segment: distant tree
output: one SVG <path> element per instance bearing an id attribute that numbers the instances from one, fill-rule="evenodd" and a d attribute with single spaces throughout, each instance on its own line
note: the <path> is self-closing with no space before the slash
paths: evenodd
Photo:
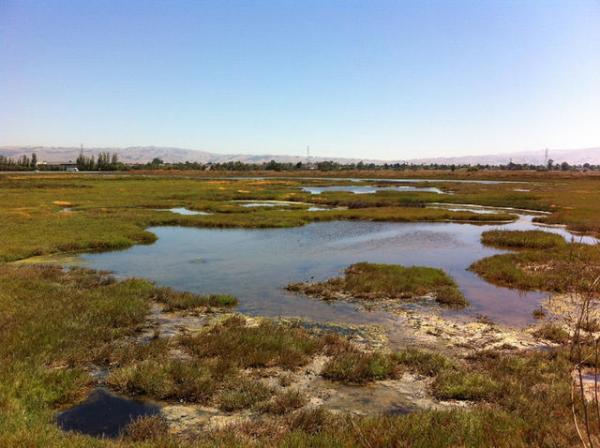
<path id="1" fill-rule="evenodd" d="M 553 169 L 554 161 L 551 159 L 550 158 L 547 162 L 547 168 L 548 170 L 552 170 Z"/>
<path id="2" fill-rule="evenodd" d="M 164 164 L 164 161 L 161 159 L 157 157 L 151 161 L 151 165 L 155 166 L 159 166 Z"/>
<path id="3" fill-rule="evenodd" d="M 33 152 L 31 158 L 31 166 L 32 168 L 36 168 L 37 164 L 37 156 L 35 152 Z"/>

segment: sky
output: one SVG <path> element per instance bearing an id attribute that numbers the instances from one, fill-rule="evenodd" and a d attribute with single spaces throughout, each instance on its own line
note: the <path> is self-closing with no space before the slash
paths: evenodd
<path id="1" fill-rule="evenodd" d="M 393 159 L 481 154 L 548 148 L 561 149 L 600 146 L 600 0 L 405 0 L 217 0 L 213 1 L 93 0 L 0 0 L 0 145 L 115 147 L 151 145 L 181 147 L 221 153 L 270 154 L 304 154 L 309 144 L 312 156 Z"/>

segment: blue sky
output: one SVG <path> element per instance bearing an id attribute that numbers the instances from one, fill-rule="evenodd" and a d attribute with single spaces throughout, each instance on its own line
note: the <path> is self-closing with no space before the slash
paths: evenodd
<path id="1" fill-rule="evenodd" d="M 133 145 L 177 146 L 226 153 L 303 154 L 309 144 L 313 155 L 392 159 L 489 153 L 544 148 L 574 148 L 600 146 L 600 0 L 445 1 L 313 0 L 118 1 L 100 0 L 0 0 L 0 145 L 128 146 Z"/>

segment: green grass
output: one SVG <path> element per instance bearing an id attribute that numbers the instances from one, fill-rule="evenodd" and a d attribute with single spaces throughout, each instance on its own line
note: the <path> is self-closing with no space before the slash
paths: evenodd
<path id="1" fill-rule="evenodd" d="M 256 368 L 277 366 L 286 369 L 294 369 L 307 363 L 312 355 L 320 351 L 325 345 L 324 339 L 313 335 L 304 328 L 264 321 L 255 326 L 247 326 L 244 317 L 233 317 L 207 331 L 196 335 L 183 336 L 181 343 L 192 355 L 204 358 L 220 357 L 228 360 L 240 368 Z"/>
<path id="2" fill-rule="evenodd" d="M 409 370 L 427 376 L 434 376 L 444 371 L 454 369 L 455 365 L 450 359 L 443 355 L 438 353 L 413 348 L 409 348 L 394 354 L 395 360 L 399 365 L 403 366 Z"/>
<path id="3" fill-rule="evenodd" d="M 139 280 L 115 281 L 107 276 L 81 269 L 65 271 L 57 267 L 20 267 L 0 265 L 0 376 L 0 446 L 84 446 L 79 437 L 62 434 L 53 424 L 53 415 L 57 407 L 81 398 L 86 391 L 90 380 L 84 368 L 88 362 L 101 362 L 106 353 L 112 352 L 117 341 L 128 335 L 144 322 L 154 288 L 150 283 Z"/>
<path id="4" fill-rule="evenodd" d="M 512 253 L 496 255 L 482 259 L 471 265 L 469 269 L 475 272 L 487 281 L 502 286 L 524 290 L 539 290 L 566 293 L 587 291 L 598 292 L 600 287 L 595 281 L 600 274 L 600 246 L 596 245 L 574 244 L 566 244 L 552 249 L 540 250 L 528 250 Z"/>
<path id="5" fill-rule="evenodd" d="M 498 388 L 498 384 L 485 373 L 455 371 L 457 372 L 447 372 L 437 377 L 433 387 L 434 395 L 438 398 L 444 400 L 454 399 L 455 400 L 468 400 L 476 401 L 490 399 Z"/>
<path id="6" fill-rule="evenodd" d="M 256 379 L 244 378 L 236 378 L 220 395 L 217 400 L 221 409 L 227 412 L 239 411 L 253 406 L 257 406 L 262 402 L 266 402 L 272 395 L 272 390 Z"/>
<path id="7" fill-rule="evenodd" d="M 200 295 L 188 292 L 177 291 L 171 288 L 164 287 L 156 289 L 156 300 L 165 304 L 165 311 L 174 311 L 187 310 L 202 307 L 232 307 L 238 304 L 238 299 L 230 295 L 221 294 L 219 295 Z"/>
<path id="8" fill-rule="evenodd" d="M 537 230 L 523 231 L 510 231 L 495 230 L 482 232 L 481 240 L 482 244 L 499 248 L 514 249 L 547 249 L 561 247 L 567 244 L 563 237 L 560 235 Z"/>
<path id="9" fill-rule="evenodd" d="M 467 302 L 453 279 L 440 269 L 416 266 L 406 267 L 399 265 L 392 265 L 365 263 L 357 263 L 347 268 L 343 277 L 336 278 L 320 283 L 301 283 L 288 285 L 288 290 L 301 292 L 327 299 L 337 299 L 342 295 L 365 300 L 398 299 L 411 299 L 431 295 L 441 304 L 458 307 L 466 306 Z"/>
<path id="10" fill-rule="evenodd" d="M 393 377 L 397 373 L 396 364 L 393 356 L 377 352 L 370 353 L 366 353 L 355 350 L 348 350 L 336 354 L 325 366 L 322 372 L 322 376 L 328 379 L 335 381 L 352 384 L 361 384 L 377 380 L 381 380 Z"/>

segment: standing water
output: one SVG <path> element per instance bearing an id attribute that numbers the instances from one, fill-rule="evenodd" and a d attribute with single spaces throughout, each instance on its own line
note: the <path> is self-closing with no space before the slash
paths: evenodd
<path id="1" fill-rule="evenodd" d="M 84 255 L 83 259 L 90 268 L 113 271 L 117 276 L 135 276 L 148 278 L 160 284 L 198 293 L 225 293 L 237 296 L 240 301 L 240 311 L 250 314 L 272 316 L 291 316 L 320 321 L 362 323 L 384 321 L 388 316 L 384 313 L 358 311 L 355 305 L 345 302 L 323 302 L 286 291 L 285 286 L 290 283 L 304 281 L 321 281 L 341 274 L 348 265 L 362 261 L 382 263 L 429 266 L 443 269 L 455 279 L 470 304 L 462 313 L 468 315 L 485 314 L 495 321 L 513 325 L 525 325 L 531 321 L 531 313 L 547 295 L 539 292 L 524 293 L 488 283 L 466 269 L 475 261 L 504 251 L 480 245 L 481 232 L 493 228 L 523 230 L 538 228 L 531 223 L 532 215 L 522 215 L 517 222 L 498 226 L 487 226 L 451 223 L 413 223 L 337 222 L 315 223 L 301 227 L 280 229 L 211 229 L 168 227 L 149 228 L 160 238 L 154 244 L 137 246 L 123 251 Z M 563 228 L 552 228 L 548 231 L 570 236 Z"/>

